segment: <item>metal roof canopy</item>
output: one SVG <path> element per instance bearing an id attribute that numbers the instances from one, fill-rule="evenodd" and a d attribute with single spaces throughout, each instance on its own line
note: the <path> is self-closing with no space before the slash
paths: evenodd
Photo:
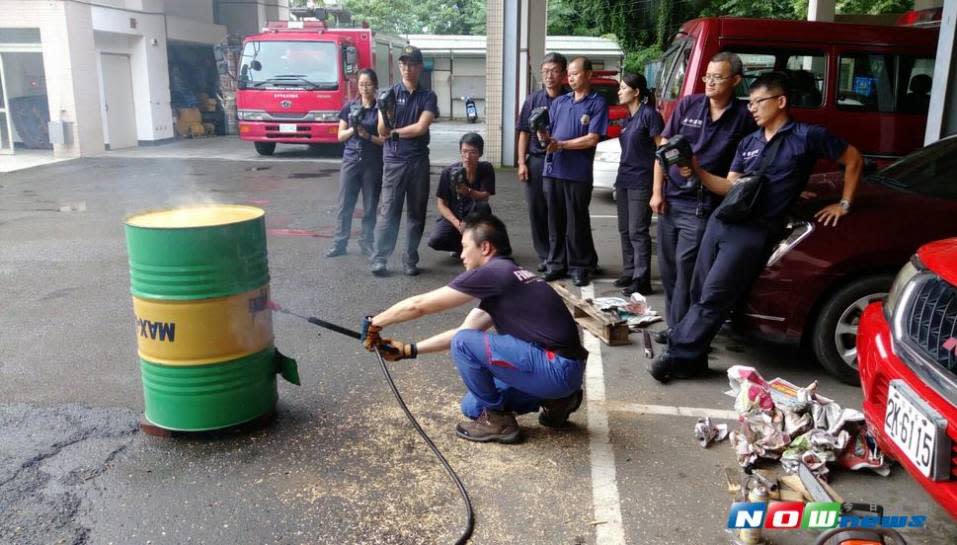
<path id="1" fill-rule="evenodd" d="M 450 52 L 456 56 L 479 55 L 485 55 L 487 48 L 487 36 L 454 35 L 411 34 L 407 36 L 411 44 L 419 48 L 424 53 L 434 53 Z M 560 51 L 569 55 L 581 55 L 624 56 L 623 50 L 612 40 L 598 37 L 548 36 L 545 40 L 545 51 Z"/>

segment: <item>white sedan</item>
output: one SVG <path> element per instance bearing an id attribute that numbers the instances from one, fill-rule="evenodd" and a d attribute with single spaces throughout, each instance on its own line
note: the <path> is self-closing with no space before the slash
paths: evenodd
<path id="1" fill-rule="evenodd" d="M 620 142 L 618 138 L 612 138 L 601 142 L 597 145 L 595 157 L 593 163 L 593 190 L 614 191 L 614 184 L 617 176 L 621 153 Z"/>

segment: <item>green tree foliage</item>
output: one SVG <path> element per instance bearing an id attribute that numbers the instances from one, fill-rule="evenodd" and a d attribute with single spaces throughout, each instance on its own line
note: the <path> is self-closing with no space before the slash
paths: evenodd
<path id="1" fill-rule="evenodd" d="M 847 14 L 864 14 L 875 15 L 897 13 L 901 13 L 913 9 L 913 0 L 837 0 L 836 7 L 838 13 Z"/>
<path id="2" fill-rule="evenodd" d="M 627 71 L 641 72 L 645 64 L 657 58 L 670 42 L 683 22 L 697 17 L 722 16 L 786 19 L 804 19 L 807 14 L 808 0 L 548 0 L 548 34 L 553 35 L 573 35 L 590 36 L 613 35 L 626 54 L 625 67 Z M 900 13 L 912 8 L 913 0 L 836 0 L 837 13 L 879 14 Z"/>
<path id="3" fill-rule="evenodd" d="M 368 21 L 371 28 L 385 32 L 399 34 L 452 34 L 485 35 L 486 21 L 485 0 L 343 0 L 342 5 L 351 11 L 354 21 Z M 290 7 L 304 7 L 307 0 L 290 0 Z"/>

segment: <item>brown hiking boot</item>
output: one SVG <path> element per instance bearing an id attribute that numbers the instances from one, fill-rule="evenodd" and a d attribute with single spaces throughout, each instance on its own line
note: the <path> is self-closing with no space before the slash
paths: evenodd
<path id="1" fill-rule="evenodd" d="M 563 398 L 552 400 L 546 400 L 542 402 L 539 417 L 539 423 L 544 426 L 556 428 L 564 427 L 567 423 L 569 415 L 574 412 L 580 407 L 583 397 L 583 391 L 580 389 L 570 395 Z"/>
<path id="2" fill-rule="evenodd" d="M 516 443 L 521 440 L 521 433 L 513 413 L 484 409 L 477 419 L 459 423 L 456 428 L 456 434 L 463 439 L 479 442 L 487 442 L 494 441 L 509 444 Z"/>

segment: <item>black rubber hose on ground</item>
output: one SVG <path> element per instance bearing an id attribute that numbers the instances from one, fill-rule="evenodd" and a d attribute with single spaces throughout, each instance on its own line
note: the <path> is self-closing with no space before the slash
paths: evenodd
<path id="1" fill-rule="evenodd" d="M 410 411 L 397 388 L 385 362 L 377 346 L 375 352 L 383 374 L 399 405 L 412 425 L 439 461 L 454 484 L 457 488 L 466 508 L 467 520 L 466 526 L 455 545 L 463 545 L 469 541 L 474 529 L 474 511 L 469 497 L 464 485 L 444 456 L 420 425 Z"/>

